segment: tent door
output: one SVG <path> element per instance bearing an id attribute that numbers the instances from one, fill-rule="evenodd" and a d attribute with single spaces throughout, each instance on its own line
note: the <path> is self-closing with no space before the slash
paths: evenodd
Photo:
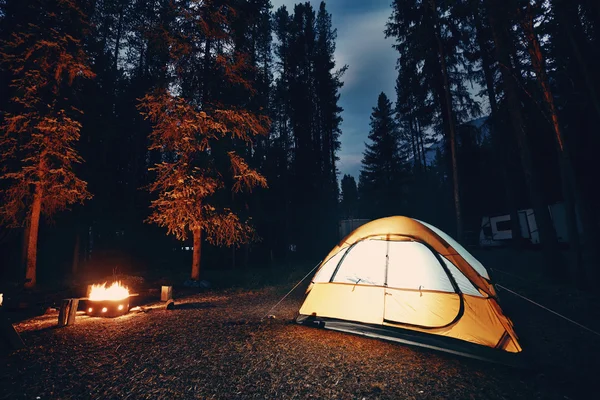
<path id="1" fill-rule="evenodd" d="M 460 296 L 455 293 L 449 293 L 429 291 L 394 289 L 386 288 L 385 292 L 384 309 L 384 323 L 395 325 L 410 325 L 428 328 L 434 328 L 443 327 L 454 322 L 460 311 Z"/>
<path id="2" fill-rule="evenodd" d="M 392 324 L 411 325 L 432 328 L 445 326 L 453 322 L 459 314 L 461 307 L 461 298 L 456 292 L 448 274 L 433 250 L 422 243 L 414 241 L 387 241 L 387 250 L 384 299 L 384 323 Z"/>

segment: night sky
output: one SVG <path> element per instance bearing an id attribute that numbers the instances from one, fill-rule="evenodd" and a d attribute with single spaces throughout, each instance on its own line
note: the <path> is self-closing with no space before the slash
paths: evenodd
<path id="1" fill-rule="evenodd" d="M 344 109 L 343 114 L 340 159 L 338 165 L 341 175 L 350 174 L 358 178 L 364 145 L 369 132 L 369 117 L 377 101 L 378 94 L 383 91 L 393 102 L 395 98 L 395 81 L 397 74 L 395 69 L 397 53 L 392 47 L 393 40 L 385 38 L 384 31 L 386 22 L 391 14 L 390 0 L 328 0 L 326 4 L 338 34 L 336 42 L 336 69 L 346 64 L 350 66 L 343 78 L 344 86 L 341 90 L 340 106 Z M 299 0 L 271 0 L 274 11 L 282 5 L 286 5 L 288 12 L 293 12 L 294 5 Z M 309 1 L 315 10 L 319 9 L 320 0 Z"/>

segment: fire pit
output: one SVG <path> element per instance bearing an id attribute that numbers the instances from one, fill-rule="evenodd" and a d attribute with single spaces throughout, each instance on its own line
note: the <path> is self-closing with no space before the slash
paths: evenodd
<path id="1" fill-rule="evenodd" d="M 111 286 L 107 287 L 105 282 L 104 284 L 92 285 L 90 293 L 88 297 L 86 313 L 91 316 L 112 317 L 116 317 L 128 313 L 129 309 L 129 299 L 132 295 L 129 293 L 128 289 L 120 284 L 120 282 L 114 282 Z"/>

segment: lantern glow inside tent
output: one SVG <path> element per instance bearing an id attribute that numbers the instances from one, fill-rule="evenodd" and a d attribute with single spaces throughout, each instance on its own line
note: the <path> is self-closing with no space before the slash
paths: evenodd
<path id="1" fill-rule="evenodd" d="M 511 321 L 500 308 L 497 295 L 486 268 L 463 247 L 442 231 L 426 223 L 406 217 L 395 216 L 372 221 L 358 228 L 341 241 L 321 263 L 311 282 L 297 319 L 301 323 L 415 345 L 486 360 L 507 363 L 507 357 L 522 350 Z"/>

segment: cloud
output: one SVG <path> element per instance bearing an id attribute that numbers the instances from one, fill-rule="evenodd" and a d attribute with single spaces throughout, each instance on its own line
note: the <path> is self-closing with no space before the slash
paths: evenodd
<path id="1" fill-rule="evenodd" d="M 361 165 L 362 154 L 357 154 L 343 153 L 339 155 L 338 167 L 340 170 L 340 179 L 343 175 L 348 174 L 354 176 L 358 183 L 358 178 Z"/>
<path id="2" fill-rule="evenodd" d="M 349 70 L 344 79 L 346 89 L 359 82 L 368 81 L 372 84 L 383 81 L 388 81 L 391 75 L 395 80 L 395 66 L 396 58 L 395 51 L 391 48 L 392 39 L 385 39 L 384 31 L 385 25 L 390 14 L 388 8 L 354 15 L 348 15 L 337 19 L 333 16 L 334 23 L 338 30 L 337 46 L 335 56 L 337 66 L 346 64 L 350 66 Z M 378 75 L 365 75 L 378 70 Z"/>
<path id="3" fill-rule="evenodd" d="M 364 13 L 359 13 L 345 16 L 337 22 L 334 14 L 334 24 L 338 29 L 338 36 L 336 52 L 336 61 L 338 65 L 344 63 L 350 66 L 344 77 L 344 86 L 341 90 L 340 105 L 345 110 L 342 114 L 343 119 L 339 168 L 342 174 L 348 173 L 358 178 L 360 167 L 360 161 L 369 130 L 370 115 L 380 93 L 384 91 L 393 102 L 395 95 L 395 80 L 398 73 L 395 69 L 397 54 L 392 47 L 392 39 L 385 39 L 384 28 L 391 11 L 388 7 Z"/>

